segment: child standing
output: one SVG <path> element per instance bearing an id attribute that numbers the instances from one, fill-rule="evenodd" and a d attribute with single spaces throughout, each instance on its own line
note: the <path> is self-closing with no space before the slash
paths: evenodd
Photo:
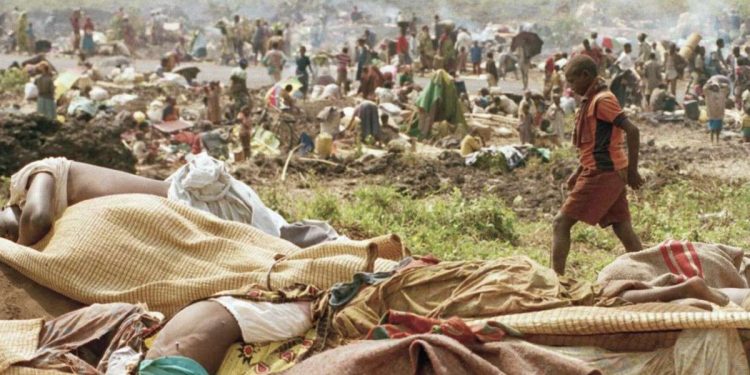
<path id="1" fill-rule="evenodd" d="M 710 137 L 712 144 L 715 140 L 718 144 L 723 126 L 723 121 L 725 110 L 727 96 L 726 91 L 718 81 L 714 80 L 710 80 L 704 87 L 704 94 L 706 103 L 708 119 L 708 129 L 710 133 Z"/>
<path id="2" fill-rule="evenodd" d="M 499 79 L 497 66 L 494 60 L 494 55 L 491 51 L 487 55 L 487 59 L 485 68 L 487 72 L 487 78 L 489 87 L 493 87 L 497 86 L 498 80 Z"/>
<path id="3" fill-rule="evenodd" d="M 480 75 L 482 71 L 481 66 L 482 54 L 483 50 L 478 41 L 475 41 L 473 45 L 470 50 L 470 55 L 472 66 L 472 71 L 474 75 Z"/>
<path id="4" fill-rule="evenodd" d="M 518 128 L 520 138 L 520 142 L 522 145 L 529 144 L 533 144 L 533 124 L 534 120 L 530 110 L 530 102 L 523 102 L 521 106 L 520 114 L 519 118 L 520 122 Z"/>

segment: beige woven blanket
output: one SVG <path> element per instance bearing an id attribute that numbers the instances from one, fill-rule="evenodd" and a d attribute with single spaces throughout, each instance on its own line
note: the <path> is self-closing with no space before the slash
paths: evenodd
<path id="1" fill-rule="evenodd" d="M 85 201 L 68 208 L 47 237 L 31 248 L 0 239 L 0 260 L 42 285 L 80 302 L 88 304 L 117 302 L 146 303 L 150 309 L 170 316 L 192 301 L 210 296 L 221 291 L 236 289 L 254 283 L 275 289 L 294 283 L 304 283 L 326 289 L 338 282 L 348 282 L 355 272 L 390 270 L 406 252 L 396 236 L 388 236 L 372 240 L 329 243 L 305 249 L 266 234 L 246 224 L 225 221 L 203 212 L 172 201 L 149 195 L 117 195 Z"/>

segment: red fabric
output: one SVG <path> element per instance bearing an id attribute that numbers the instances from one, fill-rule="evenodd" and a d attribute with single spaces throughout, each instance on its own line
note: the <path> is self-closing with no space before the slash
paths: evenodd
<path id="1" fill-rule="evenodd" d="M 403 54 L 407 53 L 409 48 L 409 44 L 407 39 L 406 36 L 402 35 L 397 39 L 397 46 L 396 44 L 397 49 L 397 53 L 402 54 Z"/>
<path id="2" fill-rule="evenodd" d="M 550 57 L 546 60 L 545 67 L 545 73 L 548 73 L 546 74 L 551 75 L 554 71 L 555 66 L 554 57 Z"/>
<path id="3" fill-rule="evenodd" d="M 689 278 L 697 276 L 703 278 L 704 276 L 702 266 L 696 250 L 693 244 L 688 241 L 671 241 L 666 241 L 659 245 L 659 249 L 664 261 L 670 272 L 676 275 L 681 275 Z"/>
<path id="4" fill-rule="evenodd" d="M 202 149 L 200 137 L 199 135 L 192 132 L 186 131 L 181 131 L 171 136 L 171 139 L 180 143 L 190 145 L 191 147 L 191 153 L 196 154 L 201 153 Z"/>
<path id="5" fill-rule="evenodd" d="M 84 26 L 84 30 L 87 31 L 94 31 L 94 26 L 93 22 L 91 18 L 86 18 L 86 20 Z"/>
<path id="6" fill-rule="evenodd" d="M 569 217 L 593 225 L 599 224 L 603 228 L 616 223 L 626 222 L 631 220 L 627 199 L 625 179 L 621 176 L 622 171 L 615 171 L 609 172 L 584 169 L 562 207 L 560 212 Z"/>
<path id="7" fill-rule="evenodd" d="M 601 64 L 602 58 L 603 56 L 601 50 L 598 48 L 592 48 L 589 50 L 585 50 L 581 51 L 581 54 L 586 55 L 590 57 L 594 60 L 597 65 Z"/>
<path id="8" fill-rule="evenodd" d="M 457 317 L 453 317 L 446 320 L 428 318 L 410 313 L 389 310 L 382 320 L 381 324 L 371 329 L 366 338 L 370 340 L 377 339 L 395 339 L 408 337 L 416 334 L 433 333 L 445 335 L 465 345 L 483 342 L 500 341 L 506 334 L 502 326 L 490 323 L 486 323 L 479 326 L 471 327 L 463 320 Z"/>

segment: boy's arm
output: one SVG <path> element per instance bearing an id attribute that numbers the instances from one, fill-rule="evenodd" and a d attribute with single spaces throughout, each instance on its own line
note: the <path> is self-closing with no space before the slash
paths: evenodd
<path id="1" fill-rule="evenodd" d="M 627 182 L 630 187 L 637 190 L 642 186 L 644 182 L 638 171 L 638 167 L 640 143 L 640 133 L 638 128 L 629 121 L 629 119 L 625 118 L 618 124 L 626 134 L 626 138 L 628 151 L 628 169 Z"/>

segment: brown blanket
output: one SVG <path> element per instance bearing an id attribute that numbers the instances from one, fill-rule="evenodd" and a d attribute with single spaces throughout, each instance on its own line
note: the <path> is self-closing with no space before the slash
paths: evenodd
<path id="1" fill-rule="evenodd" d="M 467 347 L 446 336 L 425 334 L 394 340 L 363 341 L 325 352 L 302 362 L 284 373 L 288 375 L 351 374 L 391 375 L 396 374 L 480 375 L 485 374 L 599 374 L 597 370 L 581 361 L 560 355 L 525 342 L 498 342 L 476 346 Z"/>
<path id="2" fill-rule="evenodd" d="M 622 255 L 600 272 L 597 282 L 604 287 L 612 281 L 623 280 L 633 280 L 651 282 L 670 274 L 682 275 L 688 278 L 696 276 L 704 278 L 709 286 L 717 288 L 750 288 L 750 271 L 747 266 L 750 259 L 742 249 L 718 244 L 712 244 L 692 243 L 688 241 L 667 241 L 659 245 L 640 252 Z"/>
<path id="3" fill-rule="evenodd" d="M 334 314 L 329 344 L 333 346 L 341 344 L 341 340 L 355 340 L 366 336 L 369 330 L 377 325 L 383 315 L 390 310 L 409 312 L 430 318 L 446 319 L 453 317 L 468 319 L 492 318 L 496 316 L 582 305 L 591 306 L 597 302 L 597 290 L 589 283 L 558 276 L 551 269 L 544 267 L 523 255 L 486 261 L 470 261 L 442 262 L 434 266 L 408 269 L 376 285 L 362 289 L 345 307 Z"/>

